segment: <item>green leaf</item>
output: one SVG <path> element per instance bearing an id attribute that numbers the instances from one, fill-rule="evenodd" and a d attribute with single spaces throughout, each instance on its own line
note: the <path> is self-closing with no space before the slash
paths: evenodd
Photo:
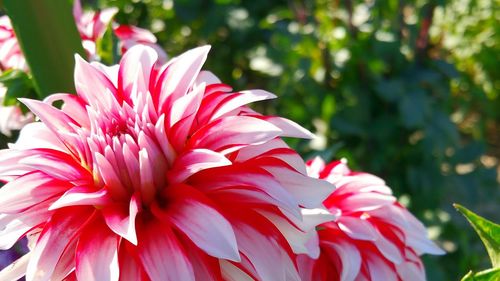
<path id="1" fill-rule="evenodd" d="M 118 39 L 114 33 L 111 22 L 110 22 L 102 38 L 99 38 L 96 42 L 96 52 L 99 57 L 101 62 L 107 65 L 117 64 L 119 60 L 118 45 Z"/>
<path id="2" fill-rule="evenodd" d="M 59 92 L 74 93 L 73 75 L 74 71 L 74 53 L 85 54 L 82 46 L 80 37 L 76 27 L 70 0 L 4 0 L 5 9 L 12 22 L 15 33 L 26 59 L 35 82 L 35 86 L 41 97 L 45 97 L 53 93 Z"/>
<path id="3" fill-rule="evenodd" d="M 471 271 L 465 276 L 460 280 L 463 281 L 496 281 L 500 280 L 500 267 L 497 267 L 499 268 L 489 269 L 475 273 Z"/>
<path id="4" fill-rule="evenodd" d="M 11 69 L 4 72 L 0 75 L 0 83 L 4 85 L 7 88 L 3 103 L 4 106 L 8 106 L 18 104 L 17 99 L 22 97 L 29 98 L 37 98 L 32 79 L 24 72 L 20 70 Z"/>
<path id="5" fill-rule="evenodd" d="M 500 225 L 496 224 L 477 215 L 472 212 L 464 207 L 458 204 L 454 204 L 454 206 L 459 212 L 463 214 L 478 234 L 483 242 L 485 246 L 491 261 L 494 268 L 500 268 Z"/>

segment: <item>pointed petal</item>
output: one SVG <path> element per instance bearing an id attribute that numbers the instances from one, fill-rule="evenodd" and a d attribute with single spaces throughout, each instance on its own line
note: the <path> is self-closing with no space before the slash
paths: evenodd
<path id="1" fill-rule="evenodd" d="M 52 212 L 48 211 L 48 203 L 41 203 L 21 213 L 11 214 L 0 214 L 0 250 L 5 250 L 9 249 L 22 237 L 33 228 L 48 220 Z"/>
<path id="2" fill-rule="evenodd" d="M 50 220 L 44 227 L 33 250 L 27 269 L 26 276 L 26 281 L 45 281 L 49 280 L 54 270 L 59 259 L 65 248 L 79 233 L 82 226 L 86 224 L 87 220 L 92 218 L 93 208 L 77 207 L 72 207 L 55 213 Z M 67 212 L 71 212 L 71 216 L 67 216 Z"/>
<path id="3" fill-rule="evenodd" d="M 131 243 L 135 245 L 138 243 L 137 238 L 135 223 L 136 217 L 141 207 L 139 195 L 137 193 L 132 196 L 128 209 L 121 204 L 111 205 L 105 207 L 102 211 L 105 220 L 108 227 L 114 232 L 118 235 L 126 239 Z"/>
<path id="4" fill-rule="evenodd" d="M 111 110 L 113 103 L 110 99 L 115 99 L 118 103 L 122 103 L 122 98 L 118 95 L 115 87 L 108 77 L 101 71 L 84 60 L 79 55 L 75 55 L 75 69 L 74 78 L 76 90 L 79 96 L 88 104 L 96 109 L 107 110 Z M 105 95 L 108 91 L 112 95 Z"/>
<path id="5" fill-rule="evenodd" d="M 312 178 L 299 173 L 286 167 L 281 167 L 277 165 L 264 167 L 265 169 L 271 173 L 286 189 L 289 192 L 298 200 L 301 205 L 307 208 L 318 208 L 322 206 L 322 202 L 332 193 L 335 188 L 336 187 L 326 181 Z"/>
<path id="6" fill-rule="evenodd" d="M 152 221 L 145 225 L 138 226 L 138 239 L 140 242 L 137 249 L 139 258 L 145 270 L 152 281 L 195 281 L 193 270 L 188 257 L 186 255 L 184 250 L 170 227 L 162 223 L 156 221 Z"/>
<path id="7" fill-rule="evenodd" d="M 264 100 L 273 99 L 277 97 L 273 94 L 263 90 L 255 89 L 257 90 L 249 90 L 243 91 L 236 93 L 230 94 L 226 94 L 224 99 L 221 103 L 217 104 L 215 109 L 212 114 L 210 121 L 212 121 L 224 115 L 225 114 L 245 105 L 255 102 Z"/>
<path id="8" fill-rule="evenodd" d="M 89 190 L 89 187 L 83 186 L 77 186 L 70 189 L 66 192 L 56 201 L 50 206 L 49 210 L 53 210 L 65 207 L 72 206 L 92 205 L 95 206 L 104 205 L 108 203 L 112 200 L 106 188 L 103 188 L 97 191 L 93 191 Z"/>
<path id="9" fill-rule="evenodd" d="M 335 243 L 327 242 L 324 243 L 334 251 L 338 256 L 341 262 L 341 274 L 340 281 L 353 281 L 359 273 L 362 261 L 360 252 L 355 246 L 348 242 L 343 240 L 340 240 Z M 372 280 L 377 280 L 376 278 Z"/>
<path id="10" fill-rule="evenodd" d="M 20 133 L 16 143 L 9 144 L 9 149 L 21 149 L 44 148 L 56 150 L 68 153 L 67 149 L 64 145 L 44 123 L 40 122 L 34 122 L 24 126 Z M 32 140 L 34 139 L 38 140 L 35 142 Z"/>
<path id="11" fill-rule="evenodd" d="M 149 91 L 149 87 L 151 72 L 158 58 L 158 53 L 151 48 L 141 45 L 137 45 L 127 50 L 120 61 L 120 64 L 118 80 L 118 88 L 121 94 L 126 101 L 130 101 L 132 97 L 131 94 L 133 93 L 132 89 L 136 83 L 136 91 L 140 93 L 145 94 Z"/>
<path id="12" fill-rule="evenodd" d="M 350 237 L 357 240 L 375 241 L 377 234 L 375 229 L 370 222 L 359 218 L 346 216 L 342 216 L 337 222 L 338 225 L 341 230 Z"/>
<path id="13" fill-rule="evenodd" d="M 60 132 L 75 132 L 71 124 L 78 126 L 76 122 L 71 118 L 67 115 L 58 109 L 48 104 L 41 101 L 23 98 L 20 98 L 19 101 L 26 105 L 36 116 L 42 120 L 45 125 L 57 135 Z"/>
<path id="14" fill-rule="evenodd" d="M 209 169 L 215 167 L 227 166 L 232 164 L 231 161 L 221 154 L 207 149 L 193 149 L 182 155 L 177 158 L 172 168 L 168 174 L 170 183 L 178 183 L 182 182 L 188 178 L 192 175 L 202 170 Z"/>
<path id="15" fill-rule="evenodd" d="M 37 172 L 34 172 L 20 177 L 8 183 L 0 189 L 0 213 L 13 213 L 23 211 L 45 200 L 63 192 L 70 188 L 71 184 L 51 178 L 45 174 Z"/>
<path id="16" fill-rule="evenodd" d="M 159 113 L 167 113 L 167 110 L 170 106 L 169 102 L 172 102 L 176 100 L 187 93 L 188 89 L 191 88 L 207 57 L 210 47 L 211 46 L 203 46 L 188 51 L 175 58 L 171 59 L 164 73 L 162 73 L 159 82 L 160 88 L 158 92 L 161 94 L 158 98 L 159 102 Z"/>
<path id="17" fill-rule="evenodd" d="M 297 138 L 312 139 L 316 136 L 308 130 L 304 128 L 296 123 L 288 119 L 280 117 L 276 117 L 263 117 L 263 119 L 281 129 L 284 132 L 280 135 L 283 137 L 293 137 Z"/>
<path id="18" fill-rule="evenodd" d="M 230 116 L 213 122 L 194 133 L 187 145 L 188 148 L 205 148 L 220 152 L 227 153 L 239 149 L 248 145 L 256 145 L 261 144 L 273 139 L 281 134 L 281 130 L 275 126 L 265 121 L 253 117 L 237 116 Z"/>
<path id="19" fill-rule="evenodd" d="M 103 222 L 98 222 L 87 226 L 85 228 L 80 235 L 76 251 L 76 275 L 78 280 L 98 281 L 103 280 L 118 281 L 119 273 L 118 255 L 119 237 L 107 229 Z"/>
<path id="20" fill-rule="evenodd" d="M 120 199 L 126 198 L 128 194 L 126 189 L 123 185 L 115 170 L 116 166 L 112 166 L 110 162 L 106 158 L 106 157 L 99 153 L 95 153 L 95 161 L 96 159 L 95 165 L 99 170 L 99 174 L 102 178 L 105 184 L 107 189 L 112 197 Z"/>
<path id="21" fill-rule="evenodd" d="M 235 235 L 230 223 L 215 209 L 194 199 L 184 198 L 177 207 L 171 209 L 170 215 L 172 223 L 180 230 L 191 239 L 191 241 L 203 250 L 210 255 L 218 258 L 231 260 L 236 262 L 240 261 Z M 203 213 L 203 216 L 198 215 Z"/>

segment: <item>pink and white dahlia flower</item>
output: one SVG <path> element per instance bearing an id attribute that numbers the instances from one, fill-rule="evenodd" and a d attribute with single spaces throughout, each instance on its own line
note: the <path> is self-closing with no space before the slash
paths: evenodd
<path id="1" fill-rule="evenodd" d="M 324 202 L 327 209 L 338 218 L 333 221 L 325 223 L 318 227 L 321 253 L 319 258 L 315 260 L 303 255 L 298 256 L 299 269 L 302 280 L 308 281 L 333 280 L 359 280 L 410 281 L 426 280 L 425 271 L 419 255 L 426 253 L 431 254 L 443 254 L 444 252 L 428 239 L 425 227 L 405 208 L 397 202 L 390 189 L 382 179 L 367 173 L 353 172 L 349 169 L 345 160 L 337 161 L 327 164 L 319 157 L 307 163 L 308 174 L 315 178 L 323 179 L 336 185 L 336 189 Z"/>
<path id="2" fill-rule="evenodd" d="M 325 181 L 308 177 L 303 159 L 282 141 L 279 137 L 309 137 L 310 133 L 287 119 L 259 114 L 247 107 L 249 103 L 274 98 L 274 94 L 261 90 L 233 91 L 209 72 L 200 70 L 207 57 L 209 47 L 196 48 L 172 59 L 164 67 L 157 64 L 158 56 L 154 49 L 144 46 L 134 46 L 125 54 L 119 65 L 108 67 L 95 62 L 90 64 L 77 57 L 75 71 L 75 84 L 78 95 L 58 94 L 50 96 L 44 101 L 22 100 L 42 121 L 26 125 L 21 131 L 19 140 L 8 149 L 0 151 L 0 179 L 7 183 L 0 190 L 0 249 L 8 249 L 22 236 L 32 237 L 32 250 L 18 262 L 0 272 L 0 280 L 14 279 L 26 274 L 26 280 L 61 280 L 65 278 L 86 280 L 300 280 L 296 267 L 295 253 L 303 253 L 314 257 L 319 254 L 318 244 L 310 243 L 318 224 L 331 219 L 330 215 L 312 216 L 308 208 L 321 208 L 323 200 L 331 193 L 334 186 Z M 64 101 L 61 109 L 51 106 L 54 101 Z"/>
<path id="3" fill-rule="evenodd" d="M 24 55 L 23 55 L 16 37 L 10 20 L 5 14 L 4 16 L 0 16 L 0 66 L 1 70 L 13 69 L 17 69 L 27 71 L 28 69 Z"/>

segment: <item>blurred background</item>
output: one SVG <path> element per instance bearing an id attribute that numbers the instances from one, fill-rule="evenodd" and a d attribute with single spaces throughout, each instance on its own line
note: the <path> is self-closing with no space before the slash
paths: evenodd
<path id="1" fill-rule="evenodd" d="M 473 211 L 496 222 L 500 222 L 500 180 L 499 176 L 500 140 L 500 4 L 496 0 L 412 1 L 408 0 L 360 1 L 341 0 L 317 1 L 220 0 L 214 1 L 188 0 L 96 0 L 82 2 L 86 8 L 99 9 L 113 6 L 121 9 L 115 20 L 120 23 L 128 23 L 152 30 L 171 58 L 196 45 L 211 44 L 212 48 L 206 67 L 236 90 L 262 88 L 275 93 L 279 99 L 257 105 L 258 110 L 292 119 L 317 134 L 318 138 L 312 141 L 289 141 L 307 160 L 319 154 L 327 160 L 346 157 L 353 169 L 369 172 L 384 178 L 401 202 L 428 226 L 429 234 L 449 254 L 438 257 L 424 257 L 429 280 L 457 280 L 471 269 L 484 269 L 489 267 L 488 257 L 478 237 L 463 217 L 453 209 L 452 202 L 459 202 Z"/>

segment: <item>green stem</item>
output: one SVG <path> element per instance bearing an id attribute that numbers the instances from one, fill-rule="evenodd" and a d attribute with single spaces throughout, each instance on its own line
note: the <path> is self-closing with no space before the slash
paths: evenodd
<path id="1" fill-rule="evenodd" d="M 73 80 L 74 64 L 74 53 L 85 54 L 72 12 L 72 7 L 69 0 L 3 0 L 5 8 L 12 22 L 13 27 L 34 79 L 38 93 L 43 98 L 53 93 L 62 92 L 71 93 L 75 92 Z"/>

